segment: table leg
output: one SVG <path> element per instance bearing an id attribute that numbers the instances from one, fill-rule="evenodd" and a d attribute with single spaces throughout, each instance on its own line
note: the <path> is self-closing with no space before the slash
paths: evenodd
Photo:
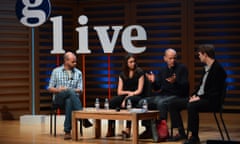
<path id="1" fill-rule="evenodd" d="M 101 120 L 99 119 L 95 119 L 95 138 L 99 138 L 101 135 Z"/>
<path id="2" fill-rule="evenodd" d="M 133 134 L 132 143 L 134 144 L 138 144 L 138 119 L 137 114 L 133 114 L 133 118 L 132 122 L 133 124 Z"/>
<path id="3" fill-rule="evenodd" d="M 77 141 L 78 139 L 78 125 L 77 120 L 73 115 L 72 118 L 72 139 Z"/>

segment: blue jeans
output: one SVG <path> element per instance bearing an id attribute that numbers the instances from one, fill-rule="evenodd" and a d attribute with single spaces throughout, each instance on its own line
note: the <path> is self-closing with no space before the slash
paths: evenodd
<path id="1" fill-rule="evenodd" d="M 70 132 L 72 127 L 71 123 L 72 113 L 73 110 L 82 110 L 82 104 L 78 96 L 74 90 L 73 89 L 70 89 L 66 90 L 57 94 L 56 97 L 58 97 L 64 101 L 65 101 L 64 105 L 65 109 L 65 113 L 64 130 L 66 132 Z"/>

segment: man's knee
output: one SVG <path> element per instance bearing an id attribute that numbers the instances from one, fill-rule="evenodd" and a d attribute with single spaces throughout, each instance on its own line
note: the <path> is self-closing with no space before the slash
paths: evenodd
<path id="1" fill-rule="evenodd" d="M 198 112 L 198 106 L 199 106 L 196 102 L 192 102 L 187 104 L 187 109 L 189 113 L 196 113 L 197 110 Z"/>
<path id="2" fill-rule="evenodd" d="M 67 107 L 72 105 L 70 104 L 72 104 L 70 99 L 68 98 L 66 99 L 65 100 L 65 106 Z"/>

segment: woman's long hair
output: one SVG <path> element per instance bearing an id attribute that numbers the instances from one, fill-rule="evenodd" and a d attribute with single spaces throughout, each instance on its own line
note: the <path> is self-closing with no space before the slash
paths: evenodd
<path id="1" fill-rule="evenodd" d="M 135 62 L 134 73 L 135 74 L 137 67 L 136 56 L 135 56 L 132 54 L 128 54 L 124 57 L 123 66 L 123 70 L 124 76 L 125 78 L 129 78 L 129 72 L 128 61 L 130 58 L 134 58 Z"/>

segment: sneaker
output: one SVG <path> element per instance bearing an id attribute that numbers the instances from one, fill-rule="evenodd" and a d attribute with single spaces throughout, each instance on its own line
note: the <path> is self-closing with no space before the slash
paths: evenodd
<path id="1" fill-rule="evenodd" d="M 200 144 L 200 140 L 199 137 L 191 136 L 190 139 L 185 141 L 184 144 Z"/>
<path id="2" fill-rule="evenodd" d="M 72 139 L 71 134 L 70 132 L 65 132 L 64 139 L 64 140 L 68 140 Z"/>

